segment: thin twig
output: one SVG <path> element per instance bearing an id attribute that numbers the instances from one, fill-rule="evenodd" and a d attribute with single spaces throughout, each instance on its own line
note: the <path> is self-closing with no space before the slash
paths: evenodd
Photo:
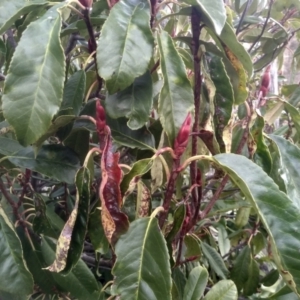
<path id="1" fill-rule="evenodd" d="M 264 33 L 265 30 L 267 26 L 268 22 L 270 18 L 272 5 L 273 5 L 274 0 L 270 0 L 268 13 L 267 15 L 267 19 L 266 17 L 265 22 L 264 24 L 261 32 L 257 37 L 249 49 L 248 52 L 251 52 L 253 48 L 260 39 Z"/>
<path id="2" fill-rule="evenodd" d="M 248 10 L 249 6 L 252 2 L 252 0 L 247 0 L 247 2 L 245 8 L 243 12 L 240 20 L 236 30 L 236 35 L 240 32 L 240 28 L 242 24 L 246 14 Z"/>
<path id="3" fill-rule="evenodd" d="M 12 199 L 10 195 L 7 191 L 4 183 L 1 177 L 0 178 L 0 190 L 12 208 L 13 209 L 13 213 L 17 220 L 21 220 L 20 219 L 18 211 L 18 206 L 16 202 Z"/>

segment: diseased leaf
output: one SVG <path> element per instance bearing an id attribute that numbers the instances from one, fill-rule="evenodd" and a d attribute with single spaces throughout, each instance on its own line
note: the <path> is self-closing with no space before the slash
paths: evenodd
<path id="1" fill-rule="evenodd" d="M 61 3 L 48 10 L 46 14 L 34 22 L 31 23 L 24 32 L 13 56 L 5 82 L 4 90 L 2 100 L 2 107 L 4 115 L 7 120 L 14 129 L 18 140 L 22 145 L 27 146 L 37 141 L 42 135 L 46 133 L 51 123 L 52 118 L 58 110 L 61 104 L 65 71 L 65 61 L 63 49 L 60 42 L 61 18 L 59 10 L 66 3 Z"/>
<path id="2" fill-rule="evenodd" d="M 162 125 L 168 136 L 171 145 L 172 144 L 189 112 L 193 111 L 193 92 L 189 81 L 187 77 L 183 62 L 175 47 L 171 37 L 166 32 L 162 32 L 158 38 L 158 42 L 160 54 L 160 60 L 164 83 L 160 93 L 158 108 L 159 115 Z"/>
<path id="3" fill-rule="evenodd" d="M 89 170 L 83 167 L 77 172 L 75 182 L 77 191 L 76 195 L 76 199 L 74 207 L 63 229 L 57 242 L 56 253 L 56 257 L 53 263 L 48 267 L 46 269 L 52 272 L 56 272 L 57 273 L 63 271 L 67 265 L 67 269 L 66 272 L 67 274 L 78 261 L 80 257 L 82 252 L 85 235 L 87 224 L 87 219 L 89 203 Z M 74 225 L 76 231 L 73 238 Z M 80 216 L 77 216 L 79 212 Z"/>
<path id="4" fill-rule="evenodd" d="M 148 121 L 152 104 L 152 96 L 153 92 L 152 83 L 150 72 L 146 72 L 145 74 L 139 77 L 134 80 L 133 84 L 124 90 L 112 95 L 108 95 L 105 102 L 105 106 L 106 110 L 110 117 L 115 118 L 125 117 L 129 119 L 127 124 L 130 129 L 136 130 L 144 126 L 147 121 Z"/>
<path id="5" fill-rule="evenodd" d="M 33 291 L 33 280 L 32 276 L 27 267 L 25 261 L 23 257 L 23 251 L 21 243 L 16 232 L 15 231 L 13 226 L 7 216 L 2 207 L 0 205 L 0 259 L 1 263 L 0 274 L 0 290 L 7 293 L 11 293 L 14 297 L 18 297 L 24 295 L 29 296 Z"/>
<path id="6" fill-rule="evenodd" d="M 150 26 L 150 3 L 145 0 L 123 0 L 114 5 L 105 23 L 102 28 L 97 49 L 97 59 L 98 71 L 101 77 L 105 79 L 107 88 L 111 95 L 131 85 L 136 77 L 143 75 L 146 71 L 153 51 L 153 38 Z"/>
<path id="7" fill-rule="evenodd" d="M 157 218 L 153 217 L 148 217 L 139 219 L 131 223 L 128 232 L 120 237 L 115 248 L 117 259 L 112 272 L 115 277 L 113 288 L 114 295 L 118 295 L 122 299 L 160 299 L 171 300 L 171 270 L 169 260 L 168 252 L 165 240 L 158 226 Z"/>
<path id="8" fill-rule="evenodd" d="M 184 294 L 183 299 L 188 300 L 199 300 L 202 296 L 206 287 L 208 279 L 208 273 L 206 269 L 200 266 L 196 267 L 191 271 L 189 275 L 188 280 L 184 289 Z"/>
<path id="9" fill-rule="evenodd" d="M 124 234 L 128 229 L 129 225 L 128 217 L 121 211 L 122 199 L 121 191 L 120 187 L 122 174 L 119 164 L 119 153 L 114 153 L 112 143 L 110 132 L 110 128 L 106 124 L 106 120 L 105 111 L 98 101 L 96 107 L 96 124 L 101 154 L 101 166 L 102 178 L 99 190 L 99 195 L 101 202 L 101 216 L 104 232 L 110 244 L 114 245 L 118 239 L 120 235 Z"/>
<path id="10" fill-rule="evenodd" d="M 147 217 L 149 214 L 150 205 L 151 201 L 151 194 L 149 190 L 145 184 L 141 181 L 140 180 L 137 184 L 137 191 L 136 214 L 136 218 Z"/>

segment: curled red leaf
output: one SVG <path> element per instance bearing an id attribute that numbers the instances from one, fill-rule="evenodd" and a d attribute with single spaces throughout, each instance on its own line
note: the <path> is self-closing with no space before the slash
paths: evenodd
<path id="1" fill-rule="evenodd" d="M 174 152 L 177 157 L 180 157 L 186 149 L 188 142 L 190 131 L 192 120 L 191 112 L 190 114 L 189 112 L 179 131 L 175 140 L 174 145 Z"/>

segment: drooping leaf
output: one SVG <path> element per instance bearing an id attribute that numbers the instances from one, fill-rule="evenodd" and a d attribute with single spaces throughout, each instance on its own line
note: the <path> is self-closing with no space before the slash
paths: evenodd
<path id="1" fill-rule="evenodd" d="M 78 261 L 80 257 L 82 252 L 85 235 L 87 224 L 87 220 L 89 201 L 89 170 L 83 167 L 77 172 L 75 182 L 77 191 L 76 195 L 76 199 L 74 207 L 63 229 L 57 242 L 56 253 L 56 257 L 54 261 L 47 269 L 52 272 L 60 272 L 64 270 L 67 265 L 67 274 Z M 73 238 L 73 234 L 75 223 L 77 226 L 76 231 Z M 80 213 L 80 216 L 77 214 Z"/>
<path id="2" fill-rule="evenodd" d="M 238 294 L 237 289 L 233 281 L 229 280 L 221 280 L 213 286 L 203 299 L 204 300 L 237 300 L 238 298 Z"/>
<path id="3" fill-rule="evenodd" d="M 243 156 L 232 154 L 219 154 L 212 159 L 229 174 L 231 178 L 240 189 L 255 209 L 269 235 L 272 247 L 272 254 L 280 273 L 289 287 L 297 293 L 300 285 L 300 278 L 298 270 L 300 267 L 300 261 L 297 254 L 300 248 L 297 229 L 299 224 L 300 212 L 293 202 L 283 193 L 279 189 L 272 179 L 258 166 Z"/>
<path id="4" fill-rule="evenodd" d="M 167 247 L 163 236 L 158 226 L 157 218 L 151 217 L 147 217 L 132 222 L 127 233 L 121 236 L 116 245 L 115 250 L 117 258 L 115 265 L 112 272 L 115 277 L 114 284 L 114 294 L 119 295 L 121 299 L 162 299 L 171 300 L 171 272 Z"/>
<path id="5" fill-rule="evenodd" d="M 152 96 L 153 92 L 152 83 L 150 72 L 147 71 L 145 74 L 135 79 L 132 85 L 125 89 L 115 94 L 107 96 L 105 108 L 110 117 L 115 118 L 125 117 L 129 119 L 127 124 L 130 129 L 136 130 L 144 126 L 147 121 L 148 121 L 152 104 Z"/>
<path id="6" fill-rule="evenodd" d="M 47 1 L 38 0 L 38 1 L 15 0 L 11 1 L 12 0 L 2 0 L 0 4 L 0 35 L 2 35 L 20 16 L 24 15 L 38 7 L 47 4 Z"/>
<path id="7" fill-rule="evenodd" d="M 229 273 L 227 268 L 226 267 L 224 262 L 219 253 L 212 247 L 206 243 L 202 242 L 204 243 L 201 243 L 201 246 L 203 253 L 209 262 L 211 267 L 216 273 L 219 276 L 223 279 L 227 278 L 228 273 Z"/>
<path id="8" fill-rule="evenodd" d="M 129 225 L 128 218 L 121 210 L 122 200 L 121 190 L 120 188 L 122 173 L 119 164 L 119 153 L 114 153 L 109 128 L 106 124 L 104 110 L 99 103 L 96 107 L 97 111 L 97 115 L 96 119 L 97 123 L 97 129 L 99 138 L 100 148 L 102 150 L 101 161 L 101 166 L 102 178 L 99 190 L 99 195 L 101 202 L 101 218 L 106 237 L 111 244 L 115 244 L 120 235 L 125 233 L 128 229 Z"/>
<path id="9" fill-rule="evenodd" d="M 256 144 L 256 149 L 254 157 L 255 161 L 263 168 L 265 172 L 269 174 L 271 172 L 272 164 L 272 160 L 270 152 L 265 142 L 263 134 L 263 130 L 265 125 L 264 119 L 261 116 L 257 115 L 256 118 L 255 122 L 251 129 L 251 133 Z"/>
<path id="10" fill-rule="evenodd" d="M 230 250 L 231 245 L 230 244 L 230 240 L 229 240 L 227 231 L 224 225 L 220 223 L 219 223 L 217 228 L 218 232 L 218 243 L 221 256 L 223 256 L 229 252 Z"/>
<path id="11" fill-rule="evenodd" d="M 300 187 L 298 183 L 298 179 L 300 175 L 300 160 L 299 162 L 300 154 L 300 149 L 289 141 L 281 137 L 274 135 L 269 135 L 269 137 L 276 145 L 279 151 L 281 168 L 283 169 L 283 174 L 282 178 L 285 184 L 286 190 L 287 195 L 292 201 L 296 207 L 300 208 Z"/>
<path id="12" fill-rule="evenodd" d="M 244 285 L 243 290 L 243 294 L 246 295 L 251 295 L 257 292 L 258 286 L 259 288 L 260 274 L 260 270 L 257 262 L 251 257 L 251 260 L 248 269 L 248 278 Z"/>
<path id="13" fill-rule="evenodd" d="M 158 42 L 160 53 L 160 62 L 164 80 L 164 84 L 159 97 L 158 110 L 159 115 L 162 125 L 168 136 L 170 143 L 172 144 L 189 112 L 193 110 L 193 92 L 189 81 L 187 77 L 183 62 L 175 47 L 171 37 L 166 32 L 162 32 L 158 38 Z"/>
<path id="14" fill-rule="evenodd" d="M 210 59 L 209 65 L 210 69 L 210 75 L 213 82 L 216 88 L 215 103 L 215 113 L 214 118 L 215 130 L 216 138 L 219 144 L 221 152 L 226 152 L 226 147 L 225 142 L 223 138 L 223 133 L 224 129 L 227 125 L 231 117 L 232 109 L 234 101 L 234 97 L 233 88 L 221 58 L 213 55 Z"/>
<path id="15" fill-rule="evenodd" d="M 102 29 L 97 48 L 97 59 L 98 71 L 101 77 L 105 79 L 107 88 L 111 95 L 131 85 L 136 77 L 143 75 L 146 71 L 153 51 L 153 38 L 150 27 L 150 6 L 148 1 L 144 0 L 123 0 L 114 5 Z"/>
<path id="16" fill-rule="evenodd" d="M 2 106 L 4 115 L 7 120 L 14 129 L 18 140 L 24 146 L 34 143 L 47 131 L 51 123 L 52 118 L 59 109 L 62 99 L 65 65 L 64 53 L 60 42 L 61 18 L 59 9 L 66 4 L 62 3 L 48 10 L 45 15 L 29 25 L 24 32 L 20 41 L 16 49 L 6 78 L 2 100 Z"/>
<path id="17" fill-rule="evenodd" d="M 65 276 L 59 273 L 51 273 L 57 285 L 64 291 L 69 293 L 72 297 L 80 300 L 93 299 L 98 299 L 100 292 L 101 287 L 100 287 L 93 274 L 81 259 L 69 274 Z M 50 265 L 55 258 L 55 246 L 54 241 L 46 237 L 42 237 L 41 243 L 38 250 L 42 255 L 42 260 L 43 264 Z M 44 272 L 49 272 L 48 270 L 44 270 Z"/>
<path id="18" fill-rule="evenodd" d="M 153 161 L 150 157 L 150 159 L 146 158 L 148 159 L 143 159 L 138 161 L 133 165 L 131 169 L 128 173 L 124 175 L 123 180 L 122 178 L 121 189 L 122 195 L 124 195 L 128 188 L 130 183 L 135 177 L 139 176 L 139 177 L 143 175 L 148 172 L 151 168 L 153 163 Z"/>
<path id="19" fill-rule="evenodd" d="M 196 257 L 201 258 L 199 257 L 203 254 L 202 253 L 200 246 L 199 241 L 195 236 L 191 234 L 187 234 L 184 238 L 184 243 L 186 247 L 186 249 L 184 253 L 184 257 L 187 258 Z"/>
<path id="20" fill-rule="evenodd" d="M 0 290 L 13 295 L 17 297 L 23 295 L 29 296 L 33 291 L 33 280 L 32 276 L 27 267 L 25 261 L 23 257 L 23 251 L 21 243 L 16 232 L 15 231 L 13 226 L 7 216 L 2 207 L 0 205 L 0 259 L 1 263 L 0 274 Z"/>
<path id="21" fill-rule="evenodd" d="M 41 149 L 36 157 L 34 151 L 32 147 L 22 147 L 22 149 L 16 152 L 10 154 L 6 154 L 6 158 L 15 165 L 23 167 L 40 173 L 60 181 L 68 183 L 73 183 L 76 172 L 79 167 L 79 161 L 77 156 L 69 149 L 61 145 L 57 144 L 43 145 Z M 2 151 L 0 148 L 0 154 Z"/>
<path id="22" fill-rule="evenodd" d="M 183 299 L 188 300 L 199 300 L 202 296 L 206 287 L 208 279 L 208 273 L 206 269 L 203 267 L 200 266 L 196 267 L 191 271 L 189 275 L 188 280 L 184 289 L 184 294 Z"/>
<path id="23" fill-rule="evenodd" d="M 225 7 L 223 1 L 219 0 L 214 1 L 204 0 L 186 0 L 183 2 L 185 2 L 192 5 L 196 7 L 199 12 L 200 13 L 204 23 L 215 31 L 218 35 L 222 33 L 221 32 L 225 24 L 226 20 L 226 12 Z"/>

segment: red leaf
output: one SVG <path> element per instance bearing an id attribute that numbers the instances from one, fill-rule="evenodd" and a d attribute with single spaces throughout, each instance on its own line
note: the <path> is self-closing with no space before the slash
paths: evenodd
<path id="1" fill-rule="evenodd" d="M 97 103 L 96 108 L 96 122 L 100 143 L 100 148 L 102 151 L 101 162 L 102 180 L 100 185 L 99 194 L 101 201 L 102 213 L 102 222 L 106 237 L 111 244 L 115 244 L 119 236 L 127 231 L 129 226 L 129 222 L 127 216 L 121 211 L 122 199 L 120 187 L 122 173 L 118 164 L 119 162 L 119 153 L 113 153 L 109 127 L 106 125 L 105 116 L 105 111 L 98 101 Z"/>

